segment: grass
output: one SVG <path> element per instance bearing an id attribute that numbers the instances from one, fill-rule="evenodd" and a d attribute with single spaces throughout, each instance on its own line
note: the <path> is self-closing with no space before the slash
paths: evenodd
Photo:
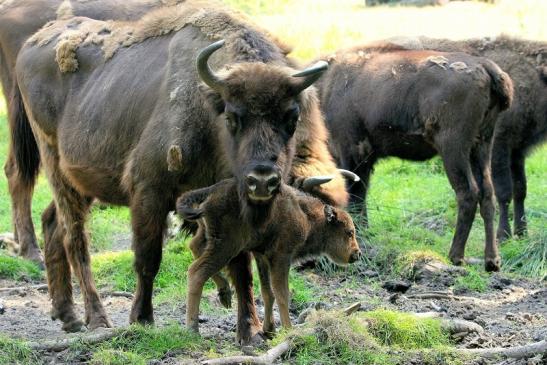
<path id="1" fill-rule="evenodd" d="M 39 280 L 43 278 L 43 273 L 36 264 L 30 261 L 17 257 L 12 257 L 7 255 L 0 249 L 0 278 L 10 279 L 15 280 L 23 280 L 21 279 L 30 280 Z"/>
<path id="2" fill-rule="evenodd" d="M 224 0 L 229 4 L 239 8 L 251 15 L 255 21 L 294 46 L 293 56 L 304 63 L 340 48 L 372 40 L 401 35 L 411 36 L 424 34 L 457 39 L 506 33 L 536 39 L 547 40 L 547 6 L 543 0 L 501 1 L 497 6 L 473 2 L 455 2 L 443 7 L 410 8 L 394 6 L 364 7 L 364 0 L 308 0 L 302 1 L 280 0 Z M 446 262 L 448 250 L 454 230 L 456 215 L 456 201 L 438 158 L 425 163 L 387 159 L 379 163 L 372 178 L 369 199 L 370 230 L 358 224 L 359 235 L 366 245 L 367 253 L 362 263 L 341 270 L 321 261 L 329 274 L 343 273 L 350 279 L 360 269 L 374 269 L 384 276 L 392 275 L 412 278 L 414 267 L 419 260 L 432 259 Z M 311 335 L 298 335 L 301 345 L 290 360 L 297 364 L 405 364 L 410 357 L 424 364 L 463 364 L 466 360 L 455 358 L 449 351 L 446 335 L 439 332 L 436 321 L 420 321 L 401 313 L 379 310 L 344 318 L 328 315 L 320 321 L 325 331 Z M 527 160 L 528 196 L 526 203 L 529 225 L 529 238 L 511 240 L 501 247 L 503 270 L 525 276 L 545 280 L 547 273 L 547 232 L 545 225 L 547 218 L 547 180 L 545 174 L 547 166 L 547 145 L 535 151 Z M 133 254 L 129 250 L 130 232 L 128 208 L 95 205 L 88 222 L 93 255 L 92 266 L 99 287 L 132 292 L 136 283 L 132 267 Z M 216 344 L 198 339 L 176 325 L 158 329 L 132 327 L 101 346 L 90 347 L 82 343 L 74 352 L 87 352 L 92 364 L 143 364 L 173 351 L 189 356 L 187 350 L 216 356 Z M 167 242 L 160 271 L 156 279 L 154 303 L 184 303 L 186 290 L 186 271 L 192 259 L 183 238 Z M 305 277 L 291 270 L 290 281 L 293 308 L 300 311 L 311 302 L 323 299 L 323 290 Z M 43 277 L 34 264 L 0 253 L 0 278 L 39 280 Z M 22 343 L 0 336 L 0 363 L 31 364 L 38 362 L 36 355 Z M 465 274 L 455 279 L 454 289 L 481 292 L 486 290 L 489 278 L 480 267 L 468 267 Z M 52 201 L 46 178 L 40 176 L 33 198 L 33 218 L 40 238 L 40 213 Z M 6 177 L 0 173 L 0 232 L 11 231 L 11 214 Z M 481 256 L 483 251 L 483 224 L 478 214 L 468 242 L 467 256 Z M 0 97 L 0 166 L 4 164 L 8 146 L 8 135 L 5 105 Z M 217 307 L 202 303 L 203 311 L 220 312 Z M 215 289 L 209 283 L 206 288 L 206 296 Z M 351 285 L 362 285 L 360 281 L 352 279 Z M 255 282 L 255 294 L 260 293 Z M 296 335 L 291 332 L 278 336 Z"/>
<path id="3" fill-rule="evenodd" d="M 0 364 L 27 365 L 33 365 L 39 363 L 39 356 L 29 348 L 27 344 L 22 341 L 9 338 L 1 333 L 0 336 Z"/>
<path id="4" fill-rule="evenodd" d="M 424 364 L 453 364 L 462 363 L 449 350 L 450 343 L 448 334 L 442 330 L 438 319 L 420 319 L 410 314 L 380 309 L 369 312 L 359 312 L 347 318 L 340 313 L 319 311 L 311 314 L 305 326 L 280 333 L 273 341 L 274 345 L 289 338 L 296 342 L 296 349 L 291 355 L 291 362 L 300 365 L 314 364 L 357 364 L 361 365 L 372 364 L 403 364 L 408 363 L 410 358 Z"/>

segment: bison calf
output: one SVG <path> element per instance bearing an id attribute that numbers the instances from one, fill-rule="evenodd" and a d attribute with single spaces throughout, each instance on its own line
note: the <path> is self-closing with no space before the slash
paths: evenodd
<path id="1" fill-rule="evenodd" d="M 282 183 L 279 194 L 265 214 L 266 218 L 260 220 L 261 224 L 254 224 L 240 218 L 244 213 L 240 204 L 237 184 L 234 179 L 227 179 L 207 188 L 192 191 L 181 195 L 177 202 L 177 211 L 185 220 L 198 220 L 199 228 L 190 246 L 197 259 L 189 268 L 188 281 L 187 326 L 198 331 L 199 304 L 204 283 L 212 276 L 221 291 L 229 289 L 218 272 L 241 252 L 253 252 L 257 261 L 261 283 L 261 289 L 265 305 L 265 317 L 263 328 L 266 333 L 274 331 L 273 312 L 274 298 L 279 306 L 282 325 L 290 328 L 288 300 L 289 296 L 288 277 L 291 263 L 297 260 L 324 254 L 337 264 L 352 263 L 360 257 L 360 251 L 355 236 L 355 228 L 349 213 L 325 204 L 318 199 L 301 192 Z"/>
<path id="2" fill-rule="evenodd" d="M 364 208 L 369 179 L 375 163 L 381 158 L 392 156 L 419 161 L 431 158 L 438 153 L 441 157 L 450 183 L 456 193 L 458 208 L 456 228 L 449 256 L 454 265 L 464 262 L 465 245 L 479 204 L 485 228 L 485 266 L 488 271 L 499 270 L 500 260 L 494 234 L 494 213 L 493 190 L 490 170 L 491 142 L 498 113 L 508 108 L 511 104 L 513 89 L 511 78 L 495 64 L 487 59 L 460 53 L 447 53 L 432 51 L 408 51 L 395 46 L 381 44 L 340 51 L 331 57 L 329 69 L 319 82 L 320 100 L 332 137 L 331 146 L 342 167 L 356 173 L 363 180 L 363 184 L 353 184 L 350 188 L 353 202 L 362 203 Z"/>

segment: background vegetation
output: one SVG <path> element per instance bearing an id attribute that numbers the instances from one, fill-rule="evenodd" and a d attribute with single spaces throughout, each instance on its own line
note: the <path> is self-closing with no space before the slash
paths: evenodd
<path id="1" fill-rule="evenodd" d="M 455 2 L 443 7 L 417 8 L 393 6 L 366 8 L 361 0 L 224 0 L 229 4 L 250 14 L 258 23 L 294 46 L 294 56 L 304 63 L 342 47 L 377 39 L 401 35 L 425 35 L 457 39 L 505 33 L 547 41 L 547 4 L 544 0 L 501 1 L 496 5 L 474 2 Z M 414 259 L 425 256 L 445 261 L 455 224 L 456 214 L 455 198 L 438 158 L 422 164 L 387 158 L 378 165 L 372 179 L 369 200 L 370 230 L 360 229 L 361 238 L 369 253 L 362 262 L 341 272 L 350 279 L 356 270 L 375 269 L 383 276 L 411 276 L 410 268 Z M 528 158 L 526 167 L 529 187 L 526 204 L 529 223 L 529 238 L 509 240 L 502 248 L 503 271 L 545 281 L 547 271 L 547 146 L 540 147 Z M 135 282 L 131 264 L 129 212 L 126 208 L 95 205 L 88 224 L 93 254 L 93 267 L 99 287 L 132 292 Z M 155 304 L 185 300 L 185 271 L 192 259 L 183 237 L 179 236 L 167 244 L 161 271 L 156 281 Z M 182 344 L 157 345 L 154 349 L 138 346 L 127 340 L 110 343 L 99 349 L 93 357 L 94 363 L 142 363 L 142 354 L 147 353 L 146 358 L 154 358 L 156 351 L 165 352 Z M 369 315 L 383 325 L 367 333 L 379 345 L 390 345 L 390 341 L 402 341 L 406 346 L 422 339 L 413 335 L 412 328 L 408 331 L 394 328 L 393 314 L 381 312 Z M 40 280 L 42 275 L 33 264 L 0 252 L 0 278 Z M 305 276 L 292 272 L 291 284 L 295 304 L 299 309 L 322 297 L 322 291 Z M 456 288 L 479 292 L 486 289 L 487 275 L 481 267 L 468 267 L 466 275 L 456 280 Z M 33 203 L 33 217 L 40 237 L 40 214 L 52 198 L 46 180 L 41 176 L 35 191 Z M 0 177 L 0 232 L 11 231 L 10 201 L 4 173 Z M 179 329 L 168 327 L 155 333 L 130 328 L 130 339 L 139 343 L 156 343 L 145 336 L 156 336 L 159 343 L 165 344 L 164 338 L 181 336 Z M 478 214 L 469 239 L 467 255 L 482 257 L 484 234 L 482 222 Z M 5 105 L 0 97 L 0 165 L 4 165 L 7 153 L 8 135 Z M 33 359 L 32 353 L 18 343 L 0 336 L 0 351 L 15 354 L 13 359 Z M 326 350 L 309 339 L 298 363 L 308 363 Z M 212 344 L 199 343 L 195 338 L 182 336 L 180 341 L 193 344 L 205 352 Z M 432 331 L 436 346 L 447 345 L 442 334 Z M 322 263 L 322 270 L 328 274 L 341 274 L 328 264 Z M 384 353 L 378 361 L 392 361 Z M 408 322 L 406 317 L 396 322 L 400 325 Z M 428 323 L 430 330 L 435 331 L 435 325 Z M 432 347 L 421 342 L 415 346 Z"/>

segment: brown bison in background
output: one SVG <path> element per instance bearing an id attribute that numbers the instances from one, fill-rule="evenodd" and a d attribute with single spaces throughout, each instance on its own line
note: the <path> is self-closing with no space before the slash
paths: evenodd
<path id="1" fill-rule="evenodd" d="M 252 223 L 241 219 L 241 209 L 237 182 L 233 179 L 228 179 L 209 187 L 185 193 L 177 200 L 177 212 L 185 219 L 199 221 L 199 228 L 190 245 L 196 259 L 188 271 L 188 297 L 186 313 L 186 325 L 193 330 L 198 330 L 199 305 L 204 284 L 212 276 L 217 283 L 222 283 L 219 289 L 226 289 L 227 284 L 218 273 L 231 259 L 243 251 L 251 251 L 255 257 L 260 275 L 261 290 L 265 308 L 265 316 L 263 327 L 264 333 L 273 333 L 275 329 L 273 314 L 274 297 L 278 304 L 282 326 L 286 328 L 291 326 L 289 311 L 289 270 L 292 262 L 325 254 L 336 263 L 344 265 L 356 261 L 360 255 L 360 250 L 356 240 L 354 224 L 349 214 L 341 209 L 326 205 L 318 199 L 284 184 L 279 185 L 279 194 L 271 205 L 267 216 L 261 221 Z"/>
<path id="2" fill-rule="evenodd" d="M 513 217 L 515 234 L 522 235 L 526 233 L 526 222 L 524 206 L 527 190 L 525 170 L 525 158 L 535 147 L 546 141 L 547 137 L 547 43 L 520 39 L 507 36 L 499 36 L 494 38 L 486 38 L 455 41 L 423 37 L 417 38 L 403 38 L 388 40 L 406 48 L 419 49 L 433 49 L 452 52 L 459 51 L 491 59 L 510 75 L 515 85 L 514 99 L 511 107 L 499 115 L 494 134 L 492 157 L 492 177 L 500 210 L 500 218 L 497 234 L 498 240 L 502 241 L 511 236 L 511 228 L 509 222 L 509 206 L 512 199 L 514 212 Z"/>
<path id="3" fill-rule="evenodd" d="M 444 53 L 433 51 L 409 51 L 390 45 L 376 45 L 355 48 L 338 52 L 331 58 L 329 70 L 318 84 L 321 102 L 332 137 L 332 150 L 343 168 L 351 170 L 358 174 L 364 183 L 354 183 L 350 188 L 351 202 L 362 203 L 366 215 L 366 195 L 370 175 L 377 160 L 389 155 L 412 160 L 425 160 L 439 154 L 443 161 L 447 176 L 457 196 L 458 214 L 455 234 L 449 256 L 453 264 L 463 263 L 465 246 L 474 218 L 478 202 L 485 227 L 485 266 L 488 271 L 499 270 L 500 260 L 494 234 L 494 216 L 493 189 L 490 174 L 490 154 L 492 137 L 498 113 L 511 105 L 512 85 L 510 78 L 491 61 L 461 53 Z"/>
<path id="4" fill-rule="evenodd" d="M 83 324 L 75 315 L 70 276 L 72 266 L 81 285 L 86 310 L 85 321 L 90 328 L 111 326 L 94 285 L 90 268 L 84 222 L 93 198 L 131 208 L 137 289 L 130 316 L 130 322 L 153 322 L 152 296 L 153 280 L 159 268 L 167 213 L 175 208 L 175 198 L 187 190 L 210 185 L 226 177 L 235 176 L 244 217 L 250 224 L 266 214 L 282 180 L 297 186 L 306 186 L 326 201 L 342 207 L 348 201 L 343 179 L 338 173 L 326 146 L 327 135 L 314 89 L 307 89 L 325 69 L 319 66 L 299 73 L 292 69 L 282 50 L 268 35 L 217 4 L 211 7 L 201 1 L 187 1 L 180 5 L 151 12 L 137 22 L 105 22 L 77 17 L 52 23 L 33 36 L 19 53 L 16 66 L 17 80 L 48 178 L 53 190 L 59 225 L 48 224 L 45 254 L 49 288 L 53 301 L 53 316 L 62 320 L 67 331 L 78 330 Z M 252 295 L 252 278 L 249 253 L 242 253 L 227 264 L 238 296 L 238 338 L 245 343 L 261 330 Z M 305 177 L 313 175 L 335 175 L 330 183 L 312 188 Z M 183 162 L 170 170 L 166 157 L 174 149 Z M 213 39 L 226 38 L 226 46 L 220 52 L 221 42 L 208 46 Z M 214 73 L 207 64 L 209 58 L 218 72 Z M 200 49 L 197 68 L 194 59 Z"/>
<path id="5" fill-rule="evenodd" d="M 48 22 L 57 19 L 65 19 L 78 15 L 102 20 L 113 19 L 126 20 L 137 19 L 152 9 L 159 7 L 167 3 L 176 3 L 178 0 L 103 0 L 97 1 L 69 0 L 19 0 L 0 2 L 0 77 L 8 108 L 8 120 L 11 133 L 8 156 L 4 168 L 7 178 L 12 204 L 12 220 L 14 227 L 14 235 L 20 246 L 20 255 L 43 265 L 43 260 L 37 242 L 31 215 L 31 205 L 33 188 L 39 171 L 40 159 L 36 142 L 28 123 L 15 77 L 14 67 L 17 55 L 26 40 Z M 54 203 L 48 209 L 50 216 L 54 217 Z M 26 161 L 23 166 L 17 165 L 17 160 Z"/>

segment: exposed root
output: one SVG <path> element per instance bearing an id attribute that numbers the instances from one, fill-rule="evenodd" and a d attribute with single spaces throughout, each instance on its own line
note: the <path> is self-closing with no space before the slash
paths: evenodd
<path id="1" fill-rule="evenodd" d="M 47 284 L 39 284 L 35 285 L 17 287 L 14 287 L 0 288 L 0 293 L 18 294 L 20 293 L 27 292 L 31 290 L 43 290 L 47 291 L 48 287 Z"/>
<path id="2" fill-rule="evenodd" d="M 235 356 L 223 358 L 220 358 L 203 361 L 202 364 L 212 365 L 245 364 L 258 364 L 265 365 L 272 364 L 280 357 L 286 353 L 291 349 L 293 345 L 293 341 L 289 340 L 286 340 L 271 349 L 264 354 L 259 356 Z"/>
<path id="3" fill-rule="evenodd" d="M 519 359 L 525 358 L 532 357 L 539 354 L 547 354 L 547 340 L 542 341 L 526 345 L 504 348 L 496 347 L 498 348 L 476 349 L 457 349 L 457 351 L 463 354 L 468 355 L 478 356 L 484 358 L 506 357 L 510 358 Z"/>
<path id="4" fill-rule="evenodd" d="M 36 342 L 27 342 L 28 345 L 32 350 L 39 351 L 58 352 L 64 350 L 77 343 L 82 342 L 88 345 L 91 345 L 103 342 L 115 337 L 117 332 L 113 329 L 101 329 L 85 335 L 50 341 Z"/>

